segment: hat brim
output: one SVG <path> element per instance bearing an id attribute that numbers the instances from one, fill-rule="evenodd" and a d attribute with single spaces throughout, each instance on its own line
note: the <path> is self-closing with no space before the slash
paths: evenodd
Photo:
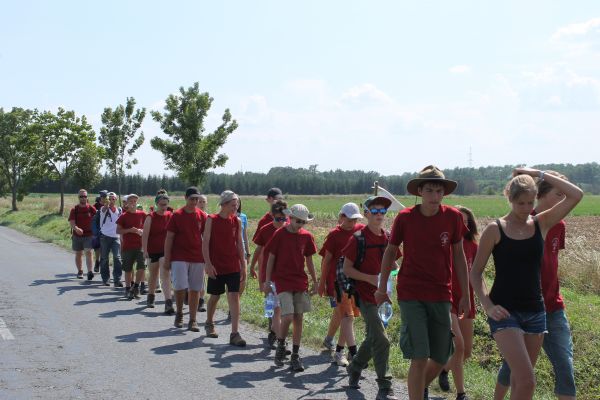
<path id="1" fill-rule="evenodd" d="M 439 178 L 416 178 L 409 181 L 407 185 L 407 192 L 411 194 L 416 196 L 420 196 L 418 192 L 418 189 L 421 184 L 427 182 L 433 182 L 442 184 L 444 187 L 444 195 L 448 195 L 454 192 L 456 188 L 458 183 L 455 181 Z"/>
<path id="2" fill-rule="evenodd" d="M 378 204 L 382 205 L 386 208 L 390 207 L 392 203 L 391 199 L 388 198 L 383 196 L 377 196 L 369 200 L 367 207 L 366 202 L 365 203 L 365 207 L 367 208 L 373 205 L 374 204 Z"/>
<path id="3" fill-rule="evenodd" d="M 283 214 L 287 216 L 292 217 L 309 222 L 313 220 L 314 219 L 314 215 L 310 213 L 308 215 L 306 218 L 293 214 L 293 212 L 289 209 L 284 209 L 283 212 Z"/>
<path id="4" fill-rule="evenodd" d="M 344 214 L 345 217 L 349 219 L 361 219 L 365 217 L 362 214 L 358 213 L 352 215 L 351 216 L 347 216 Z"/>
<path id="5" fill-rule="evenodd" d="M 203 196 L 200 194 L 191 194 L 187 196 L 185 197 L 187 198 L 200 198 Z"/>

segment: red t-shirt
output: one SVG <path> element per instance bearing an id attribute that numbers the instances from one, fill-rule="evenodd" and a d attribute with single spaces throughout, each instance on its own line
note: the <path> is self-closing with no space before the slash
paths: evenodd
<path id="1" fill-rule="evenodd" d="M 273 221 L 273 216 L 268 211 L 259 221 L 255 232 L 252 239 L 254 242 L 254 240 L 258 234 L 262 227 Z"/>
<path id="2" fill-rule="evenodd" d="M 381 230 L 381 234 L 377 235 L 370 230 L 366 225 L 362 230 L 365 241 L 366 248 L 363 263 L 358 266 L 358 270 L 363 273 L 371 275 L 379 275 L 381 271 L 381 265 L 383 257 L 388 241 L 385 231 Z M 374 295 L 377 287 L 365 281 L 355 280 L 355 289 L 359 296 L 360 300 L 373 304 L 377 304 Z M 354 263 L 356 259 L 358 251 L 358 242 L 356 238 L 351 235 L 346 245 L 341 252 L 344 257 Z M 398 250 L 397 259 L 402 255 Z M 369 247 L 378 245 L 382 247 Z"/>
<path id="3" fill-rule="evenodd" d="M 174 211 L 167 226 L 167 230 L 175 234 L 173 241 L 171 252 L 171 261 L 181 261 L 193 263 L 204 263 L 204 259 L 202 253 L 202 234 L 207 216 L 205 212 L 197 208 L 194 212 L 188 213 L 182 208 Z"/>
<path id="4" fill-rule="evenodd" d="M 143 227 L 146 216 L 145 212 L 137 209 L 135 213 L 125 212 L 117 219 L 116 223 L 123 229 L 136 228 L 143 229 Z M 123 238 L 121 243 L 122 251 L 137 249 L 142 249 L 142 240 L 141 236 L 135 233 L 127 233 L 122 235 Z"/>
<path id="5" fill-rule="evenodd" d="M 92 206 L 88 204 L 84 206 L 77 205 L 70 210 L 68 221 L 72 221 L 71 220 L 75 221 L 75 225 L 83 230 L 82 237 L 87 237 L 92 236 L 91 223 L 93 218 L 96 213 L 96 209 Z M 77 236 L 75 232 L 72 233 Z"/>
<path id="6" fill-rule="evenodd" d="M 561 220 L 549 230 L 545 239 L 543 260 L 541 270 L 541 282 L 546 312 L 553 312 L 565 308 L 564 300 L 560 292 L 558 276 L 558 258 L 559 250 L 565 249 L 565 222 Z"/>
<path id="7" fill-rule="evenodd" d="M 285 226 L 276 231 L 272 238 L 267 245 L 263 254 L 266 257 L 272 253 L 275 257 L 275 262 L 272 273 L 271 279 L 275 284 L 278 293 L 289 292 L 303 292 L 308 290 L 308 277 L 305 271 L 305 257 L 311 256 L 317 252 L 313 236 L 311 233 L 302 228 L 296 233 L 290 233 Z"/>
<path id="8" fill-rule="evenodd" d="M 240 272 L 240 262 L 237 244 L 240 226 L 239 218 L 235 215 L 223 219 L 219 214 L 212 214 L 207 217 L 211 219 L 211 234 L 209 246 L 210 254 L 210 260 L 215 268 L 218 275 L 230 274 Z"/>
<path id="9" fill-rule="evenodd" d="M 148 237 L 148 246 L 147 250 L 149 254 L 157 254 L 164 253 L 164 245 L 166 237 L 167 230 L 167 226 L 172 214 L 171 212 L 167 211 L 162 215 L 160 215 L 154 211 L 146 217 L 151 218 L 151 225 Z"/>
<path id="10" fill-rule="evenodd" d="M 452 307 L 451 312 L 458 315 L 458 309 L 460 300 L 462 293 L 458 279 L 454 269 L 454 262 L 452 265 Z M 472 265 L 479 245 L 475 242 L 463 238 L 463 248 L 469 273 L 471 271 Z M 474 319 L 476 311 L 473 288 L 469 280 L 470 303 L 471 305 L 470 311 L 464 316 L 469 319 Z"/>
<path id="11" fill-rule="evenodd" d="M 398 278 L 397 290 L 398 300 L 403 301 L 415 300 L 433 302 L 451 301 L 452 267 L 452 245 L 460 242 L 468 230 L 463 221 L 461 212 L 452 207 L 441 205 L 439 211 L 434 216 L 426 217 L 420 211 L 420 204 L 413 207 L 406 208 L 399 212 L 394 221 L 391 234 L 390 243 L 398 246 L 402 243 L 404 256 Z"/>
<path id="12" fill-rule="evenodd" d="M 258 246 L 262 247 L 262 257 L 260 265 L 259 282 L 264 283 L 265 279 L 266 269 L 268 258 L 268 253 L 265 253 L 264 249 L 273 236 L 277 229 L 273 224 L 273 222 L 270 222 L 262 227 L 256 234 L 253 242 Z"/>
<path id="13" fill-rule="evenodd" d="M 325 240 L 319 253 L 324 258 L 327 252 L 331 253 L 332 257 L 329 266 L 328 274 L 326 278 L 326 290 L 328 296 L 335 296 L 336 265 L 340 256 L 341 258 L 343 248 L 345 247 L 353 233 L 365 227 L 365 225 L 357 223 L 352 230 L 345 230 L 338 226 L 330 231 L 325 239 Z"/>

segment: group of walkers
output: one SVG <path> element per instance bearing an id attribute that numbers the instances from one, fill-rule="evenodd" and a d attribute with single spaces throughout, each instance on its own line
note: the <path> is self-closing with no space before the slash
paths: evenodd
<path id="1" fill-rule="evenodd" d="M 160 288 L 165 298 L 165 314 L 175 315 L 174 326 L 184 328 L 184 303 L 189 307 L 188 330 L 198 332 L 197 312 L 207 311 L 204 326 L 207 337 L 218 338 L 213 318 L 221 295 L 226 295 L 231 323 L 230 344 L 242 347 L 247 344 L 239 332 L 240 298 L 246 286 L 247 270 L 272 306 L 267 343 L 274 351 L 274 365 L 283 366 L 288 359 L 294 373 L 305 370 L 300 354 L 304 313 L 311 312 L 311 295 L 329 296 L 333 311 L 323 346 L 332 352 L 332 362 L 347 369 L 349 387 L 359 389 L 362 372 L 371 361 L 377 376 L 378 391 L 376 399 L 395 399 L 389 367 L 390 344 L 379 307 L 390 300 L 389 280 L 396 276 L 397 299 L 401 314 L 400 349 L 409 362 L 408 389 L 410 400 L 428 399 L 428 387 L 436 378 L 442 390 L 449 391 L 448 372 L 452 373 L 458 399 L 467 399 L 463 366 L 473 347 L 473 322 L 476 313 L 474 294 L 478 297 L 504 361 L 498 375 L 494 399 L 503 399 L 510 388 L 510 399 L 532 399 L 535 387 L 534 367 L 542 346 L 555 370 L 555 391 L 559 399 L 575 399 L 572 340 L 558 284 L 558 251 L 564 248 L 565 225 L 562 220 L 582 198 L 582 191 L 557 172 L 518 168 L 504 190 L 510 206 L 509 213 L 486 226 L 480 239 L 474 213 L 465 207 L 443 205 L 443 198 L 458 187 L 435 166 L 426 167 L 407 184 L 407 191 L 423 200 L 418 204 L 398 212 L 388 233 L 385 229 L 386 215 L 392 203 L 386 196 L 370 196 L 359 206 L 350 202 L 341 207 L 337 226 L 329 232 L 320 250 L 306 226 L 314 217 L 302 203 L 288 206 L 280 189 L 272 188 L 266 195 L 270 208 L 260 221 L 252 239 L 257 249 L 250 255 L 245 216 L 238 195 L 228 189 L 220 194 L 218 213 L 206 214 L 207 198 L 194 187 L 187 188 L 184 207 L 172 211 L 166 191 L 160 190 L 149 213 L 139 210 L 135 193 L 126 197 L 123 210 L 116 205 L 116 193 L 102 191 L 95 206 L 88 205 L 86 190 L 79 191 L 79 202 L 69 214 L 79 279 L 83 279 L 83 256 L 85 251 L 88 281 L 100 270 L 103 284 L 109 286 L 109 256 L 112 251 L 114 287 L 125 287 L 125 297 L 135 300 L 145 293 L 147 306 L 153 308 Z M 495 277 L 489 293 L 482 275 L 490 254 L 495 264 Z M 358 348 L 354 333 L 354 319 L 361 317 L 365 324 L 365 339 Z M 311 257 L 318 252 L 322 256 L 319 280 Z M 290 325 L 292 329 L 292 348 L 287 349 Z M 96 265 L 92 267 L 92 251 L 96 249 Z M 146 286 L 146 268 L 150 269 Z"/>

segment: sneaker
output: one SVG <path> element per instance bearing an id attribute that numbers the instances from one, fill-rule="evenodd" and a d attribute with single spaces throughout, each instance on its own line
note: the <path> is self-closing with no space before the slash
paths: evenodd
<path id="1" fill-rule="evenodd" d="M 206 336 L 210 338 L 218 338 L 218 334 L 215 329 L 214 323 L 205 322 L 205 328 Z"/>
<path id="2" fill-rule="evenodd" d="M 299 356 L 299 354 L 292 354 L 291 359 L 291 367 L 292 371 L 297 372 L 301 372 L 305 369 L 303 364 Z"/>
<path id="3" fill-rule="evenodd" d="M 361 377 L 361 371 L 356 371 L 352 368 L 352 364 L 349 364 L 346 368 L 349 377 L 349 381 L 348 386 L 351 388 L 357 389 L 361 387 L 359 382 Z"/>
<path id="4" fill-rule="evenodd" d="M 132 297 L 131 299 L 129 298 L 132 291 L 130 287 L 126 287 L 125 290 L 125 294 L 124 296 L 125 298 L 130 300 L 134 298 Z"/>
<path id="5" fill-rule="evenodd" d="M 155 295 L 153 294 L 148 294 L 147 297 L 147 304 L 146 304 L 148 308 L 153 308 L 155 307 L 154 302 L 155 304 Z"/>
<path id="6" fill-rule="evenodd" d="M 335 350 L 336 346 L 336 345 L 333 339 L 329 340 L 326 339 L 328 338 L 325 338 L 322 344 L 323 347 L 328 350 L 331 351 Z"/>
<path id="7" fill-rule="evenodd" d="M 155 293 L 162 293 L 162 290 L 160 286 L 158 286 L 155 291 Z"/>
<path id="8" fill-rule="evenodd" d="M 425 387 L 424 392 L 424 400 L 429 400 L 428 389 L 428 387 Z"/>
<path id="9" fill-rule="evenodd" d="M 78 271 L 77 275 L 77 279 L 83 279 L 83 271 Z"/>
<path id="10" fill-rule="evenodd" d="M 469 400 L 468 395 L 467 397 L 466 393 L 458 393 L 456 399 L 457 400 Z"/>
<path id="11" fill-rule="evenodd" d="M 204 297 L 199 299 L 198 312 L 205 312 L 207 311 L 204 305 L 205 305 Z"/>
<path id="12" fill-rule="evenodd" d="M 134 286 L 131 292 L 133 293 L 133 298 L 138 299 L 140 299 L 140 290 L 139 286 Z"/>
<path id="13" fill-rule="evenodd" d="M 177 313 L 175 317 L 174 326 L 178 328 L 183 328 L 183 313 Z"/>
<path id="14" fill-rule="evenodd" d="M 145 282 L 141 282 L 140 287 L 140 294 L 142 295 L 146 295 L 148 294 L 148 290 L 146 286 Z"/>
<path id="15" fill-rule="evenodd" d="M 124 286 L 122 282 L 120 281 L 115 281 L 114 283 L 114 287 L 122 287 Z"/>
<path id="16" fill-rule="evenodd" d="M 381 388 L 380 388 L 377 393 L 376 400 L 398 400 L 398 397 L 396 397 L 392 388 L 385 389 Z"/>
<path id="17" fill-rule="evenodd" d="M 230 344 L 234 346 L 241 347 L 245 347 L 246 345 L 246 341 L 242 339 L 241 334 L 240 336 L 239 332 L 235 332 L 237 333 L 231 333 L 230 338 Z"/>
<path id="18" fill-rule="evenodd" d="M 286 356 L 286 349 L 285 344 L 278 343 L 275 354 L 274 362 L 276 366 L 280 367 L 284 365 L 284 363 Z"/>
<path id="19" fill-rule="evenodd" d="M 90 270 L 87 274 L 87 280 L 90 281 L 94 278 L 94 273 L 91 271 Z"/>
<path id="20" fill-rule="evenodd" d="M 448 371 L 444 370 L 442 370 L 438 377 L 438 382 L 439 386 L 442 391 L 447 392 L 451 389 L 450 388 L 448 377 Z"/>
<path id="21" fill-rule="evenodd" d="M 346 359 L 345 355 L 341 352 L 335 352 L 334 355 L 334 362 L 339 366 L 345 367 L 349 365 L 349 361 Z"/>
<path id="22" fill-rule="evenodd" d="M 196 321 L 194 320 L 190 320 L 188 324 L 188 330 L 192 331 L 193 332 L 199 332 L 200 330 L 198 326 Z"/>
<path id="23" fill-rule="evenodd" d="M 172 299 L 168 299 L 166 300 L 165 301 L 165 307 L 164 314 L 168 315 L 172 315 L 175 314 L 175 310 L 173 306 L 173 302 Z"/>
<path id="24" fill-rule="evenodd" d="M 276 343 L 277 338 L 275 333 L 272 331 L 270 331 L 267 338 L 268 345 L 271 349 L 275 349 L 277 348 Z"/>

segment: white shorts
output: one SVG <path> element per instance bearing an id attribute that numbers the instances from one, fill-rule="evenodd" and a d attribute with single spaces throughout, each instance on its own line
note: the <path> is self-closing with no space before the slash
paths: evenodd
<path id="1" fill-rule="evenodd" d="M 171 261 L 171 277 L 173 284 L 173 290 L 184 290 L 188 289 L 194 291 L 200 291 L 205 289 L 205 281 L 204 277 L 205 273 L 205 263 L 193 263 L 181 261 Z"/>

